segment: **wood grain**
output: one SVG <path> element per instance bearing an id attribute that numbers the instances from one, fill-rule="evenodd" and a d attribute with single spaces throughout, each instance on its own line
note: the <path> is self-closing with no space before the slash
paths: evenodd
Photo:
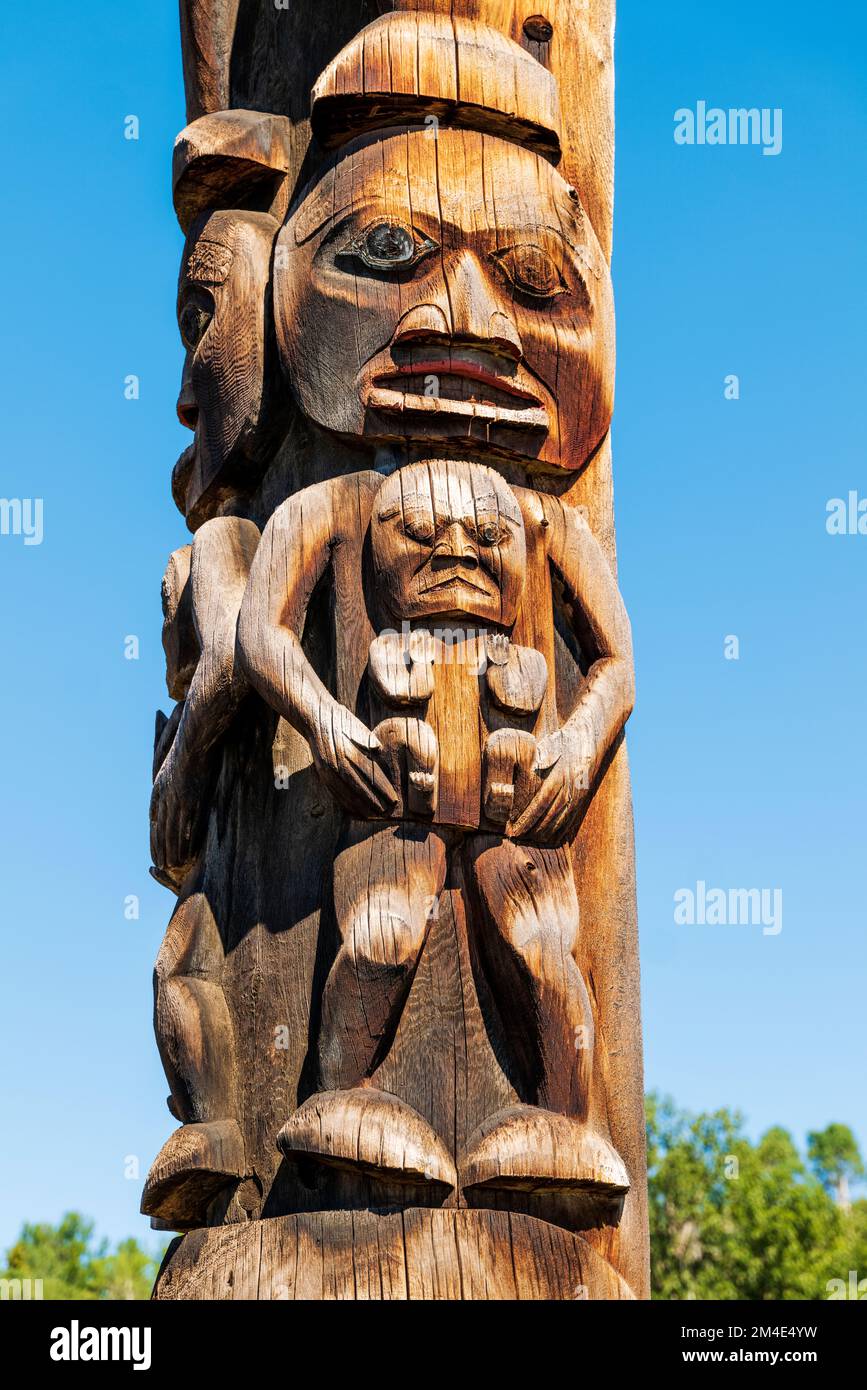
<path id="1" fill-rule="evenodd" d="M 367 1301 L 585 1301 L 634 1298 L 626 1282 L 581 1238 L 525 1216 L 491 1212 L 441 1212 L 410 1208 L 401 1214 L 333 1213 L 283 1217 L 255 1225 L 192 1233 L 170 1248 L 157 1279 L 155 1299 Z"/>
<path id="2" fill-rule="evenodd" d="M 560 161 L 558 90 L 552 75 L 521 47 L 492 26 L 448 14 L 415 13 L 393 13 L 367 26 L 354 42 L 344 47 L 315 84 L 312 96 L 312 131 L 327 149 L 372 130 L 418 123 L 426 117 L 513 139 L 556 163 Z"/>

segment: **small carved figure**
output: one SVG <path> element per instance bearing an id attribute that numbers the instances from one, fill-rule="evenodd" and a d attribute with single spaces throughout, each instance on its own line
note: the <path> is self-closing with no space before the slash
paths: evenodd
<path id="1" fill-rule="evenodd" d="M 208 1202 L 228 1182 L 245 1178 L 244 1146 L 237 1120 L 238 1106 L 234 1032 L 221 982 L 225 953 L 218 926 L 194 871 L 200 855 L 218 764 L 218 747 L 249 687 L 234 658 L 237 616 L 260 534 L 251 520 L 221 516 L 203 524 L 190 545 L 172 555 L 163 584 L 164 635 L 169 693 L 179 700 L 171 716 L 158 719 L 151 815 L 151 850 L 156 877 L 181 895 L 159 952 L 154 975 L 156 1037 L 170 1089 L 169 1109 L 183 1127 L 172 1134 L 154 1162 L 145 1187 L 142 1209 L 160 1219 L 186 1225 L 203 1218 Z"/>
<path id="2" fill-rule="evenodd" d="M 525 1180 L 623 1193 L 629 1184 L 622 1163 L 605 1138 L 587 1125 L 594 1028 L 589 994 L 574 959 L 580 917 L 568 841 L 580 818 L 601 767 L 632 706 L 630 629 L 613 576 L 581 512 L 541 493 L 508 485 L 494 470 L 473 463 L 432 460 L 408 465 L 385 479 L 371 471 L 309 487 L 277 508 L 263 536 L 239 618 L 238 655 L 254 688 L 306 738 L 321 776 L 351 815 L 334 866 L 334 903 L 341 944 L 324 988 L 317 1048 L 319 1090 L 285 1125 L 279 1141 L 284 1153 L 315 1153 L 326 1161 L 350 1163 L 366 1106 L 378 1128 L 407 1126 L 406 1105 L 383 1117 L 389 1099 L 367 1085 L 393 1038 L 453 852 L 460 852 L 479 904 L 480 950 L 494 996 L 521 1021 L 514 1030 L 524 1101 L 487 1121 L 461 1165 L 463 1186 L 510 1186 Z M 338 616 L 359 589 L 376 596 L 365 683 L 351 709 L 324 686 L 305 656 L 301 640 L 309 597 L 330 567 Z M 577 706 L 562 727 L 557 726 L 545 656 L 515 640 L 531 606 L 553 646 L 550 571 L 562 582 L 576 616 L 576 635 L 595 649 Z M 335 623 L 336 668 L 351 671 L 366 624 L 358 614 L 353 624 Z M 450 1183 L 442 1143 L 432 1131 L 427 1136 L 430 1175 Z M 385 702 L 408 711 L 369 725 Z M 410 1125 L 416 1146 L 426 1121 L 414 1114 Z"/>

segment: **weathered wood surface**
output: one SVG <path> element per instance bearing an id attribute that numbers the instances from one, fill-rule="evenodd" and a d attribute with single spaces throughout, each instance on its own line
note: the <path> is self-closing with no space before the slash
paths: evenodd
<path id="1" fill-rule="evenodd" d="M 614 164 L 614 0 L 551 0 L 543 7 L 535 0 L 327 0 L 295 0 L 284 10 L 252 0 L 181 0 L 183 49 L 188 121 L 230 107 L 284 115 L 292 124 L 293 187 L 307 155 L 310 138 L 310 92 L 326 68 L 361 29 L 390 11 L 479 20 L 517 42 L 556 78 L 563 117 L 563 176 L 580 189 L 605 252 L 610 257 L 613 214 Z M 535 23 L 540 14 L 550 28 Z"/>
<path id="2" fill-rule="evenodd" d="M 177 1129 L 153 1165 L 142 1204 L 158 1226 L 190 1231 L 161 1276 L 158 1297 L 203 1297 L 260 1269 L 263 1288 L 298 1260 L 304 1290 L 377 1287 L 381 1296 L 460 1296 L 462 1267 L 465 1297 L 565 1297 L 576 1266 L 599 1297 L 647 1296 L 647 1245 L 640 1020 L 629 777 L 623 731 L 634 699 L 629 625 L 616 587 L 610 444 L 615 363 L 610 269 L 612 140 L 612 0 L 557 0 L 544 11 L 521 0 L 261 5 L 233 0 L 182 0 L 189 125 L 176 144 L 173 189 L 186 241 L 177 302 L 186 359 L 178 412 L 195 436 L 173 471 L 173 494 L 195 538 L 172 557 L 163 586 L 167 680 L 175 711 L 158 717 L 152 826 L 154 874 L 180 895 L 158 962 L 155 1022 Z"/>
<path id="3" fill-rule="evenodd" d="M 412 1209 L 383 1217 L 371 1212 L 342 1212 L 283 1217 L 250 1225 L 191 1233 L 168 1250 L 154 1296 L 160 1300 L 467 1301 L 583 1301 L 631 1299 L 633 1295 L 624 1282 L 582 1238 L 532 1218 L 492 1212 L 440 1212 Z"/>

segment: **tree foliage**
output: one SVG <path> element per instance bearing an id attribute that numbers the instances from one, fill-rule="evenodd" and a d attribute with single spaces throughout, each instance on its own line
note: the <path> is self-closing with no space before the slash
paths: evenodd
<path id="1" fill-rule="evenodd" d="M 76 1212 L 65 1214 L 57 1226 L 25 1223 L 17 1242 L 7 1251 L 5 1265 L 0 1277 L 7 1280 L 42 1280 L 42 1297 L 57 1300 L 143 1300 L 149 1298 L 161 1256 L 144 1251 L 133 1238 L 121 1241 L 112 1252 L 105 1240 L 97 1244 L 94 1239 L 94 1225 Z"/>
<path id="2" fill-rule="evenodd" d="M 839 1171 L 827 1158 L 844 1154 L 851 1177 L 863 1172 L 855 1140 L 844 1126 L 829 1126 L 822 1144 L 820 1135 L 810 1135 L 810 1171 L 787 1130 L 772 1127 L 754 1144 L 744 1135 L 742 1116 L 727 1110 L 693 1116 L 678 1110 L 671 1101 L 652 1094 L 647 1105 L 650 1221 L 653 1296 L 658 1299 L 778 1300 L 829 1298 L 829 1280 L 846 1279 L 852 1270 L 867 1278 L 867 1202 L 861 1200 L 847 1209 L 837 1205 L 827 1188 L 838 1181 Z M 845 1131 L 852 1143 L 841 1147 L 839 1131 Z"/>
<path id="3" fill-rule="evenodd" d="M 864 1177 L 864 1165 L 854 1136 L 850 1128 L 838 1123 L 832 1123 L 823 1131 L 808 1133 L 808 1157 L 815 1173 L 821 1182 L 834 1191 L 838 1204 L 845 1208 L 849 1202 L 849 1185 L 851 1181 L 857 1181 Z"/>

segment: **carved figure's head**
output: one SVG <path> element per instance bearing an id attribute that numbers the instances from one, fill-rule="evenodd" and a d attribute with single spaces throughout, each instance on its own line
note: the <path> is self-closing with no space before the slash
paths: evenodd
<path id="1" fill-rule="evenodd" d="M 399 621 L 433 617 L 468 617 L 507 628 L 515 622 L 526 575 L 526 540 L 521 512 L 514 494 L 498 472 L 478 464 L 436 460 L 400 468 L 388 478 L 376 496 L 371 525 L 371 537 L 377 592 L 393 618 Z"/>
<path id="2" fill-rule="evenodd" d="M 613 410 L 613 307 L 608 267 L 578 196 L 548 161 L 521 146 L 476 131 L 442 128 L 435 136 L 418 129 L 360 138 L 332 160 L 291 215 L 279 237 L 275 258 L 275 319 L 280 357 L 304 412 L 324 428 L 346 435 L 507 458 L 558 469 L 580 469 L 606 435 Z"/>
<path id="3" fill-rule="evenodd" d="M 191 226 L 182 260 L 177 305 L 179 326 L 186 353 L 177 411 L 182 424 L 195 431 L 195 442 L 177 461 L 173 487 L 176 499 L 194 526 L 216 511 L 224 497 L 256 482 L 269 440 L 270 408 L 266 362 L 270 315 L 270 269 L 272 245 L 279 225 L 269 214 L 231 211 L 201 215 Z"/>

